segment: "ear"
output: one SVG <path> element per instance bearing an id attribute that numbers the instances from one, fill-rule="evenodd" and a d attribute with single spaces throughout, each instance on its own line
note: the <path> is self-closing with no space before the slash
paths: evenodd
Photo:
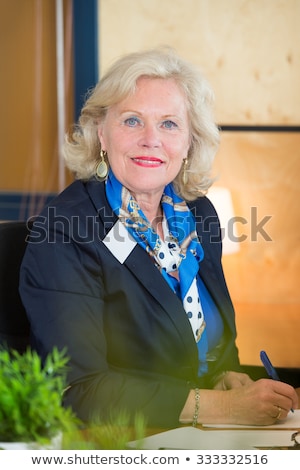
<path id="1" fill-rule="evenodd" d="M 102 150 L 104 151 L 106 147 L 105 142 L 105 140 L 103 136 L 103 129 L 101 123 L 98 127 L 98 131 L 97 132 L 101 147 Z"/>

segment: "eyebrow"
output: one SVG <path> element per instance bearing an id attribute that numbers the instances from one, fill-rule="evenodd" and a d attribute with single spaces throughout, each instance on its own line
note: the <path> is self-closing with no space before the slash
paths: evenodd
<path id="1" fill-rule="evenodd" d="M 127 109 L 129 110 L 120 111 L 120 115 L 128 114 L 132 114 L 138 116 L 143 116 L 143 112 L 135 110 Z M 166 114 L 161 116 L 161 119 L 177 119 L 181 121 L 183 120 L 179 115 L 175 114 Z"/>

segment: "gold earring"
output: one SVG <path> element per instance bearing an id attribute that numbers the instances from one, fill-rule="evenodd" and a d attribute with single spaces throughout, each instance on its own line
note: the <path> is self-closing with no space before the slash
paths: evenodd
<path id="1" fill-rule="evenodd" d="M 187 169 L 188 160 L 186 157 L 183 161 L 183 167 L 182 180 L 184 185 L 186 185 L 188 180 Z"/>
<path id="2" fill-rule="evenodd" d="M 96 168 L 96 176 L 101 180 L 105 179 L 108 173 L 108 166 L 105 160 L 105 157 L 107 157 L 107 152 L 101 149 L 100 152 L 100 160 Z"/>

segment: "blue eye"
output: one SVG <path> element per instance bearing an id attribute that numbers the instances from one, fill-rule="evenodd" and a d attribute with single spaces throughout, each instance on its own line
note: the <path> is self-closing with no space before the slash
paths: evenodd
<path id="1" fill-rule="evenodd" d="M 167 120 L 163 122 L 163 127 L 167 128 L 165 129 L 170 129 L 178 127 L 176 123 L 170 120 Z"/>
<path id="2" fill-rule="evenodd" d="M 131 126 L 129 127 L 134 127 L 140 122 L 138 118 L 136 117 L 130 117 L 128 118 L 124 121 L 126 125 Z"/>

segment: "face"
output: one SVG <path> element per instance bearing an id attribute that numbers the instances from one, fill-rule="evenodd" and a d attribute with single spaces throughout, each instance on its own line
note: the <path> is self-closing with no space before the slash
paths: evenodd
<path id="1" fill-rule="evenodd" d="M 98 133 L 102 149 L 107 152 L 110 165 L 117 179 L 139 200 L 139 196 L 148 197 L 156 196 L 160 198 L 165 186 L 174 179 L 181 169 L 183 160 L 187 155 L 190 143 L 190 129 L 185 97 L 173 79 L 162 79 L 140 78 L 137 83 L 136 92 L 117 104 L 113 105 L 108 111 L 104 121 L 99 126 Z"/>

